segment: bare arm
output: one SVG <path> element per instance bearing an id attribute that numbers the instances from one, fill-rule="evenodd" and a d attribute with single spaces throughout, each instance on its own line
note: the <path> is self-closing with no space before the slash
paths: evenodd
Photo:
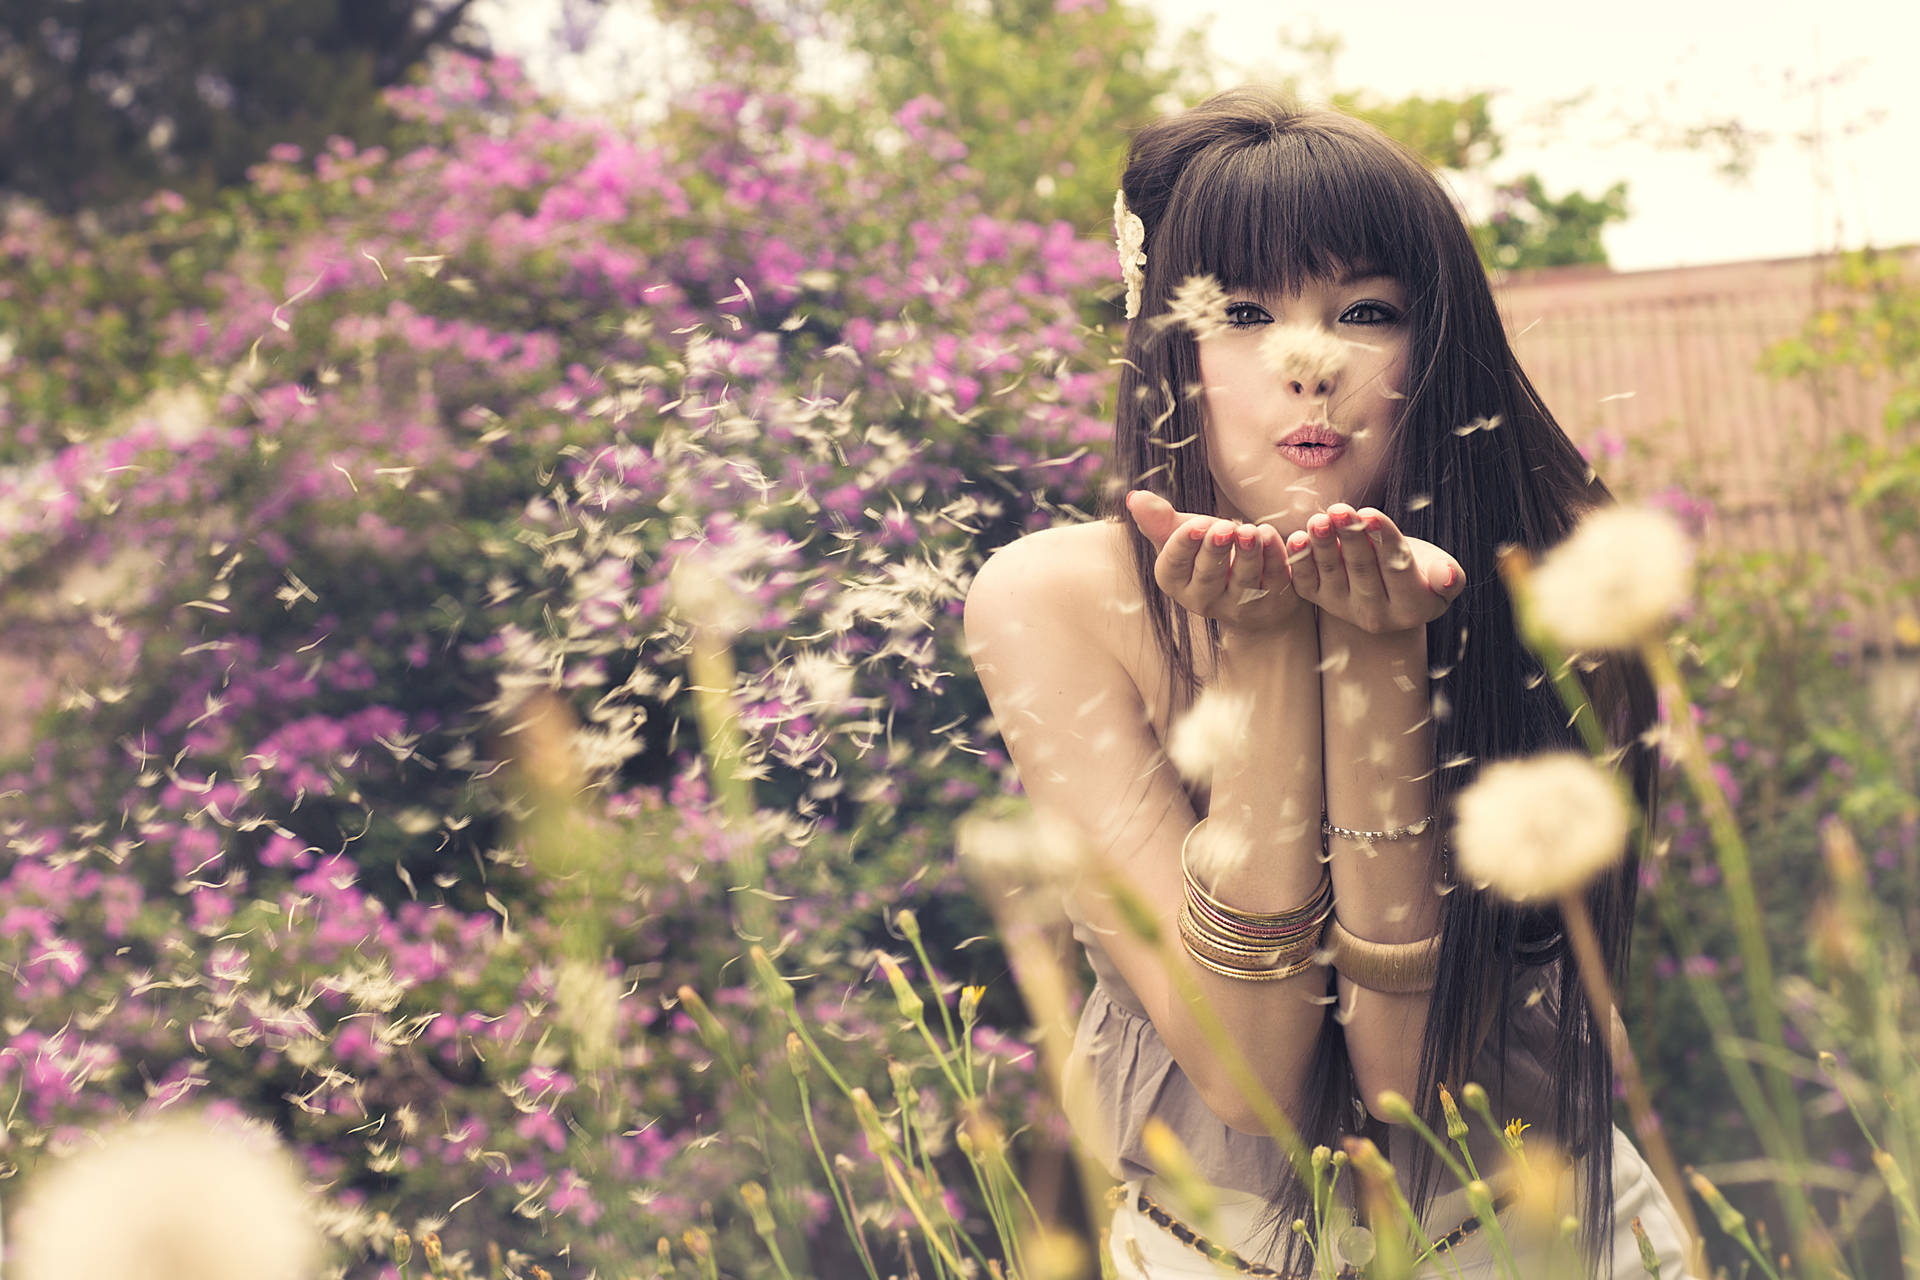
<path id="1" fill-rule="evenodd" d="M 1356 527 L 1333 527 L 1333 537 L 1312 536 L 1309 553 L 1295 568 L 1304 595 L 1324 601 L 1318 616 L 1324 669 L 1325 799 L 1329 822 L 1356 830 L 1388 830 L 1412 824 L 1431 813 L 1435 750 L 1428 685 L 1425 622 L 1443 610 L 1464 583 L 1456 564 L 1441 586 L 1450 559 L 1421 543 L 1420 564 L 1406 541 L 1381 516 L 1371 539 L 1353 509 L 1337 503 L 1329 512 L 1336 520 L 1353 515 Z M 1348 932 L 1372 942 L 1412 942 L 1435 934 L 1440 918 L 1438 825 L 1414 837 L 1374 844 L 1339 836 L 1329 838 L 1337 917 Z M 1416 1099 L 1419 1062 L 1428 1008 L 1428 992 L 1387 995 L 1339 978 L 1340 1006 L 1349 1055 L 1362 1099 L 1371 1107 L 1384 1089 Z M 1317 515 L 1308 525 L 1314 531 L 1333 522 Z"/>
<path id="2" fill-rule="evenodd" d="M 1088 581 L 1087 565 L 1061 553 L 1069 544 L 1063 531 L 1032 536 L 1001 551 L 984 567 L 968 596 L 965 626 L 974 661 L 1032 804 L 1070 822 L 1158 914 L 1163 937 L 1177 940 L 1176 920 L 1182 897 L 1180 849 L 1196 817 L 1150 722 L 1147 706 L 1112 649 L 1112 609 L 1125 606 L 1130 585 L 1108 565 L 1104 581 Z M 1317 632 L 1310 611 L 1298 608 L 1285 624 L 1230 637 L 1219 678 L 1221 690 L 1249 700 L 1249 736 L 1212 774 L 1211 825 L 1225 842 L 1243 841 L 1249 854 L 1218 873 L 1210 886 L 1221 898 L 1251 911 L 1296 906 L 1309 898 L 1319 877 L 1317 823 L 1321 785 Z M 1172 962 L 1188 967 L 1281 1108 L 1297 1116 L 1301 1083 L 1326 1009 L 1311 998 L 1325 991 L 1325 971 L 1317 966 L 1294 978 L 1256 984 L 1223 977 L 1193 964 L 1174 940 Z M 1078 904 L 1180 1066 L 1215 1113 L 1235 1129 L 1262 1131 L 1252 1109 L 1229 1083 L 1173 985 L 1161 953 L 1137 940 L 1100 893 L 1082 893 Z"/>

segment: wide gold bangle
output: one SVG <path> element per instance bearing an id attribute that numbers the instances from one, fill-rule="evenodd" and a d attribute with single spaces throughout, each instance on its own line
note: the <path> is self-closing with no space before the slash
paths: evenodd
<path id="1" fill-rule="evenodd" d="M 1404 994 L 1430 990 L 1436 983 L 1441 938 L 1438 934 L 1412 942 L 1388 944 L 1362 939 L 1350 933 L 1335 916 L 1328 920 L 1325 943 L 1329 961 L 1340 975 L 1356 985 L 1373 991 L 1392 994 Z"/>

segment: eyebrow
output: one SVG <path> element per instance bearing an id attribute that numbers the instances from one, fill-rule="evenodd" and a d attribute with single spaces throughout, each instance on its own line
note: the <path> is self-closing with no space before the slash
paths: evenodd
<path id="1" fill-rule="evenodd" d="M 1359 268 L 1344 270 L 1336 278 L 1336 285 L 1345 286 L 1376 280 L 1393 280 L 1398 282 L 1398 277 L 1391 273 L 1363 265 Z"/>

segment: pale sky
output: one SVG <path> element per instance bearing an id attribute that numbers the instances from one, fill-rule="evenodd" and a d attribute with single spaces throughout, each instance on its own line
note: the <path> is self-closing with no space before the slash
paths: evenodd
<path id="1" fill-rule="evenodd" d="M 1418 1 L 1146 0 L 1169 31 L 1206 22 L 1221 85 L 1305 68 L 1282 42 L 1281 33 L 1331 32 L 1345 43 L 1334 67 L 1334 88 L 1368 90 L 1387 97 L 1496 89 L 1496 122 L 1510 137 L 1508 152 L 1493 168 L 1496 180 L 1538 171 L 1553 195 L 1575 188 L 1594 195 L 1625 179 L 1633 215 L 1605 233 L 1612 264 L 1622 270 L 1810 254 L 1836 248 L 1920 242 L 1920 4 L 1882 0 L 1740 0 L 1616 0 L 1574 6 L 1523 0 Z M 620 0 L 588 57 L 540 65 L 557 0 L 484 0 L 475 8 L 501 50 L 523 56 L 538 81 L 604 98 L 610 85 L 657 78 L 657 35 Z M 1715 173 L 1716 153 L 1666 149 L 1627 136 L 1632 125 L 1681 127 L 1727 117 L 1766 137 L 1749 178 L 1733 182 Z M 1575 99 L 1552 126 L 1542 124 L 1558 104 Z"/>
<path id="2" fill-rule="evenodd" d="M 1364 88 L 1391 97 L 1498 89 L 1496 123 L 1533 137 L 1496 162 L 1496 177 L 1539 171 L 1551 194 L 1574 188 L 1595 194 L 1625 179 L 1633 216 L 1605 233 L 1612 264 L 1622 270 L 1808 254 L 1833 248 L 1920 243 L 1920 4 L 1882 0 L 1827 0 L 1790 4 L 1771 0 L 1618 0 L 1575 5 L 1526 0 L 1471 0 L 1464 4 L 1384 0 L 1337 4 L 1316 0 L 1148 0 L 1165 25 L 1208 20 L 1211 45 L 1226 80 L 1301 65 L 1283 54 L 1279 33 L 1321 30 L 1340 36 L 1346 47 L 1334 66 L 1337 88 Z M 1730 183 L 1704 153 L 1664 150 L 1625 138 L 1625 118 L 1686 124 L 1727 116 L 1776 139 L 1762 146 L 1749 180 Z M 1586 93 L 1591 95 L 1544 138 L 1524 125 L 1556 102 Z M 1795 139 L 1803 134 L 1824 139 L 1818 149 Z"/>

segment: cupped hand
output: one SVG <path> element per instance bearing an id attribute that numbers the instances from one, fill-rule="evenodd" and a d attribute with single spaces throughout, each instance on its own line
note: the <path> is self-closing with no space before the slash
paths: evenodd
<path id="1" fill-rule="evenodd" d="M 1138 530 L 1156 547 L 1155 580 L 1160 589 L 1190 612 L 1219 621 L 1223 626 L 1245 633 L 1272 631 L 1301 616 L 1304 607 L 1289 576 L 1284 539 L 1271 527 L 1179 512 L 1167 500 L 1146 490 L 1129 493 L 1126 506 Z"/>
<path id="2" fill-rule="evenodd" d="M 1405 536 L 1387 516 L 1373 508 L 1358 510 L 1341 502 L 1308 519 L 1307 530 L 1294 533 L 1286 542 L 1294 592 L 1304 601 L 1367 632 L 1378 634 L 1416 629 L 1440 616 L 1465 588 L 1465 572 L 1452 556 L 1431 543 Z"/>

